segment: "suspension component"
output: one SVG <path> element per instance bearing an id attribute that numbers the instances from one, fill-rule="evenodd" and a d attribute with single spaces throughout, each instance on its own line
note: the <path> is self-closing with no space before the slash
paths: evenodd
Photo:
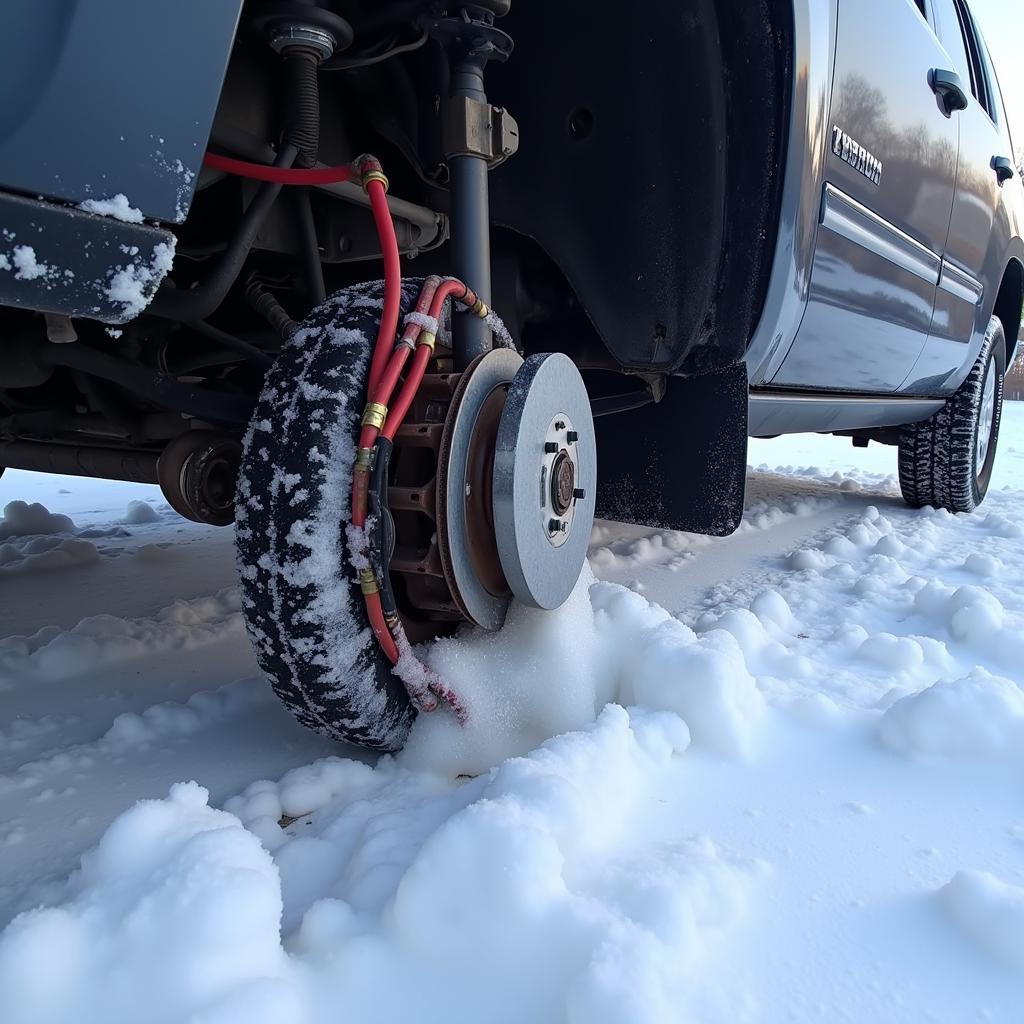
<path id="1" fill-rule="evenodd" d="M 241 445 L 236 438 L 206 430 L 190 430 L 180 435 L 169 443 L 160 455 L 157 464 L 157 479 L 166 500 L 182 516 L 193 521 L 209 525 L 225 526 L 233 522 L 235 483 L 241 456 Z"/>
<path id="2" fill-rule="evenodd" d="M 491 301 L 490 230 L 488 175 L 490 163 L 514 153 L 518 143 L 518 129 L 509 114 L 488 104 L 483 75 L 489 60 L 506 61 L 514 48 L 511 37 L 494 25 L 495 14 L 507 13 L 508 3 L 463 5 L 457 14 L 433 18 L 427 29 L 447 50 L 450 66 L 450 91 L 442 109 L 443 143 L 450 174 L 453 267 L 455 275 L 472 286 L 485 304 Z M 463 316 L 455 321 L 454 369 L 463 371 L 475 357 L 490 349 L 490 333 L 486 323 Z"/>

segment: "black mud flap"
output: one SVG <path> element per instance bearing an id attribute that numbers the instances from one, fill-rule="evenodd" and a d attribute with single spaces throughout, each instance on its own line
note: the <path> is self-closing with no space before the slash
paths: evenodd
<path id="1" fill-rule="evenodd" d="M 719 536 L 731 534 L 740 523 L 744 501 L 747 449 L 748 382 L 745 364 L 737 364 L 719 371 L 690 378 L 669 378 L 665 395 L 659 403 L 596 419 L 599 482 L 596 513 L 598 517 L 628 523 Z"/>

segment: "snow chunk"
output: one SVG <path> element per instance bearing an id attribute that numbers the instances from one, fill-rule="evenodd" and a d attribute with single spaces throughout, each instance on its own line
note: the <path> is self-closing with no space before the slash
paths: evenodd
<path id="1" fill-rule="evenodd" d="M 300 1008 L 281 984 L 289 966 L 277 933 L 282 907 L 277 869 L 269 855 L 233 815 L 207 807 L 208 791 L 193 783 L 172 786 L 168 800 L 139 802 L 115 821 L 69 883 L 69 898 L 60 906 L 34 910 L 17 917 L 0 938 L 0 1020 L 49 1022 L 77 1020 L 120 1024 L 145 1019 L 153 1024 L 191 1019 L 247 1020 L 258 1002 L 276 1004 L 280 1020 L 301 1018 Z M 271 1020 L 268 1005 L 263 1005 L 258 1019 Z"/>
<path id="2" fill-rule="evenodd" d="M 125 518 L 125 522 L 133 525 L 140 525 L 157 522 L 159 521 L 159 516 L 153 506 L 147 502 L 139 500 L 133 500 L 128 503 Z"/>
<path id="3" fill-rule="evenodd" d="M 0 542 L 13 537 L 32 535 L 49 535 L 70 532 L 76 528 L 73 522 L 67 515 L 52 513 L 41 503 L 29 504 L 20 500 L 13 500 L 4 507 L 3 517 L 0 521 Z"/>
<path id="4" fill-rule="evenodd" d="M 14 247 L 11 257 L 15 269 L 15 278 L 21 280 L 33 280 L 46 276 L 51 272 L 51 268 L 45 263 L 38 260 L 34 248 L 27 245 L 19 245 Z"/>
<path id="5" fill-rule="evenodd" d="M 879 733 L 884 743 L 892 749 L 905 754 L 996 757 L 1018 756 L 1024 752 L 1024 692 L 1010 680 L 994 675 L 977 667 L 969 676 L 952 682 L 938 682 L 922 691 L 897 701 L 884 714 L 879 724 Z"/>
<path id="6" fill-rule="evenodd" d="M 986 871 L 960 870 L 939 893 L 940 901 L 952 918 L 976 943 L 1005 964 L 1019 971 L 1024 971 L 1024 888 L 1006 883 Z"/>
<path id="7" fill-rule="evenodd" d="M 111 301 L 123 305 L 122 314 L 126 321 L 139 315 L 151 301 L 157 288 L 173 265 L 175 242 L 159 243 L 154 246 L 150 259 L 146 261 L 136 258 L 129 265 L 112 268 L 103 294 Z"/>
<path id="8" fill-rule="evenodd" d="M 100 199 L 88 199 L 81 203 L 78 208 L 87 212 L 109 217 L 128 223 L 143 223 L 143 215 L 139 209 L 132 207 L 126 196 L 121 192 L 112 197 Z"/>

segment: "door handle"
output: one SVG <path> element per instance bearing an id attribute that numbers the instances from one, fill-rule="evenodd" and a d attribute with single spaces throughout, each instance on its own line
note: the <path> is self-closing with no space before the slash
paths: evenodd
<path id="1" fill-rule="evenodd" d="M 965 109 L 968 105 L 967 95 L 964 90 L 960 76 L 955 71 L 936 68 L 929 71 L 928 79 L 929 85 L 934 93 L 939 97 L 943 110 L 947 117 L 956 111 Z"/>
<path id="2" fill-rule="evenodd" d="M 1014 167 L 1012 162 L 1008 157 L 996 156 L 992 158 L 991 165 L 995 173 L 1000 186 L 1013 177 L 1015 173 Z"/>

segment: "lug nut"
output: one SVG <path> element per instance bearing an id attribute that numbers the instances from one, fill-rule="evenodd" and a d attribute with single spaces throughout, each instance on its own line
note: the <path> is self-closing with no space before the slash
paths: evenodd
<path id="1" fill-rule="evenodd" d="M 544 449 L 545 453 L 549 454 L 553 454 L 557 453 L 558 447 L 557 442 L 549 441 L 545 442 Z"/>
<path id="2" fill-rule="evenodd" d="M 574 499 L 581 500 L 585 498 L 586 494 L 585 489 L 581 488 L 575 488 L 573 491 L 573 495 Z"/>
<path id="3" fill-rule="evenodd" d="M 579 436 L 577 431 L 573 430 L 567 431 L 567 442 L 570 444 L 575 444 L 578 440 Z"/>
<path id="4" fill-rule="evenodd" d="M 549 520 L 548 528 L 550 533 L 564 533 L 567 529 L 567 523 L 555 518 Z"/>
<path id="5" fill-rule="evenodd" d="M 555 424 L 555 429 L 560 431 L 565 429 L 565 424 L 563 420 L 558 420 Z"/>

